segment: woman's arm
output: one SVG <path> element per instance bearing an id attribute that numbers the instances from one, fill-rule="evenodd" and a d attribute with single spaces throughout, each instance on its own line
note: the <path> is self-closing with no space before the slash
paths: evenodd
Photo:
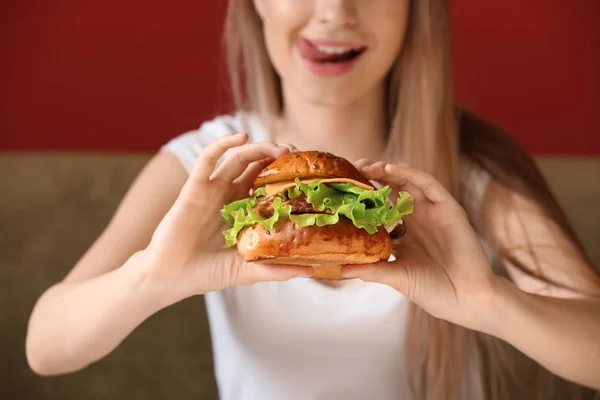
<path id="1" fill-rule="evenodd" d="M 173 296 L 172 290 L 164 285 L 158 285 L 148 279 L 145 273 L 149 266 L 142 252 L 135 254 L 122 266 L 102 275 L 87 280 L 72 282 L 62 282 L 52 287 L 44 293 L 37 303 L 30 320 L 26 343 L 26 353 L 29 364 L 33 371 L 40 375 L 51 375 L 69 373 L 79 370 L 109 354 L 139 325 L 146 319 L 161 309 L 190 295 L 182 293 L 179 298 Z"/>
<path id="2" fill-rule="evenodd" d="M 86 253 L 63 281 L 49 288 L 38 300 L 30 318 L 26 341 L 26 355 L 31 368 L 38 374 L 47 375 L 71 372 L 82 368 L 106 355 L 120 343 L 132 330 L 148 317 L 170 303 L 158 288 L 144 285 L 144 270 L 148 267 L 141 251 L 148 243 L 154 230 L 176 198 L 188 175 L 178 160 L 169 153 L 160 153 L 151 160 L 129 190 L 107 228 Z"/>
<path id="3" fill-rule="evenodd" d="M 585 261 L 583 256 L 535 203 L 529 203 L 529 207 L 507 207 L 504 196 L 490 196 L 482 214 L 493 216 L 494 223 L 487 225 L 497 240 L 503 241 L 503 247 L 512 253 L 530 274 L 521 273 L 515 280 L 522 288 L 492 273 L 490 262 L 468 220 L 465 212 L 451 195 L 430 175 L 406 166 L 378 163 L 363 169 L 363 173 L 370 179 L 393 185 L 399 190 L 406 190 L 415 197 L 415 212 L 406 219 L 408 232 L 396 254 L 397 261 L 363 266 L 344 267 L 342 273 L 346 276 L 387 284 L 397 289 L 432 315 L 469 328 L 487 333 L 505 340 L 556 374 L 580 384 L 600 389 L 600 276 Z M 545 284 L 541 276 L 555 283 Z M 532 273 L 539 278 L 525 278 Z"/>
<path id="4" fill-rule="evenodd" d="M 492 180 L 488 187 L 482 210 L 485 230 L 496 244 L 509 254 L 514 262 L 505 263 L 508 272 L 515 285 L 505 281 L 499 284 L 496 298 L 492 307 L 494 317 L 484 329 L 488 333 L 505 340 L 552 372 L 579 383 L 600 389 L 600 302 L 600 276 L 588 262 L 577 247 L 537 203 L 518 194 Z"/>
<path id="5" fill-rule="evenodd" d="M 553 373 L 580 384 L 600 390 L 600 300 L 593 298 L 558 298 L 532 294 L 524 292 L 508 281 L 503 279 L 497 285 L 496 296 L 481 310 L 491 314 L 484 325 L 478 325 L 478 329 L 486 333 L 503 339 Z"/>
<path id="6" fill-rule="evenodd" d="M 271 280 L 285 280 L 298 276 L 310 276 L 312 268 L 299 266 L 281 268 L 275 265 L 254 264 L 251 269 L 233 250 L 223 251 L 221 244 L 224 224 L 219 213 L 221 206 L 248 194 L 253 181 L 265 166 L 289 150 L 269 142 L 247 144 L 247 135 L 224 135 L 203 148 L 189 177 L 178 160 L 167 153 L 160 154 L 141 175 L 107 230 L 65 280 L 47 291 L 38 302 L 31 316 L 26 344 L 28 360 L 33 369 L 42 374 L 55 374 L 77 370 L 109 353 L 142 321 L 160 309 L 184 298 L 232 286 Z M 218 161 L 230 150 L 219 166 Z"/>

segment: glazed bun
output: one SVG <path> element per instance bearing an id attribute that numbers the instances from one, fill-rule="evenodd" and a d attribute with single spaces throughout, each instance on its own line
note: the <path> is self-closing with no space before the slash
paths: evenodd
<path id="1" fill-rule="evenodd" d="M 316 179 L 331 178 L 345 178 L 354 180 L 367 185 L 371 185 L 369 181 L 362 175 L 354 165 L 345 159 L 326 152 L 312 151 L 306 151 L 304 152 L 294 152 L 286 154 L 276 160 L 263 170 L 256 179 L 253 185 L 254 189 L 273 183 L 292 181 L 296 178 L 302 179 L 312 178 Z"/>
<path id="2" fill-rule="evenodd" d="M 247 261 L 259 261 L 264 263 L 293 264 L 312 266 L 314 271 L 314 277 L 321 279 L 342 279 L 340 272 L 341 266 L 347 264 L 364 264 L 387 260 L 392 252 L 392 240 L 387 231 L 382 227 L 374 234 L 369 234 L 366 230 L 355 227 L 350 220 L 343 218 L 335 225 L 299 227 L 292 221 L 286 218 L 276 222 L 272 230 L 268 231 L 261 225 L 257 224 L 242 231 L 238 238 L 237 248 L 240 255 Z"/>

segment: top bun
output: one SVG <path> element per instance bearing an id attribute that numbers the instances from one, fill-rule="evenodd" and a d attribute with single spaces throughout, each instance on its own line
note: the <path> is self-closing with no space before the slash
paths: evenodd
<path id="1" fill-rule="evenodd" d="M 314 151 L 306 151 L 302 152 L 294 152 L 286 154 L 280 157 L 264 169 L 263 169 L 254 182 L 253 187 L 254 190 L 268 184 L 290 181 L 292 181 L 296 178 L 302 179 L 313 178 L 345 178 L 354 180 L 371 186 L 371 184 L 358 170 L 354 165 L 345 159 L 326 152 Z"/>

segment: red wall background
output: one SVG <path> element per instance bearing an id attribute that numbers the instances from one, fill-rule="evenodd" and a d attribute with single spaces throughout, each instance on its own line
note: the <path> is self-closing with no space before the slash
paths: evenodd
<path id="1" fill-rule="evenodd" d="M 0 150 L 48 150 L 154 151 L 164 142 L 183 131 L 196 128 L 204 120 L 227 110 L 220 36 L 226 1 L 181 0 L 167 4 L 163 2 L 105 0 L 101 2 L 22 0 L 0 2 Z M 473 0 L 452 0 L 452 41 L 456 92 L 458 101 L 511 132 L 527 149 L 537 154 L 600 155 L 600 43 L 600 0 L 507 0 L 500 2 Z"/>

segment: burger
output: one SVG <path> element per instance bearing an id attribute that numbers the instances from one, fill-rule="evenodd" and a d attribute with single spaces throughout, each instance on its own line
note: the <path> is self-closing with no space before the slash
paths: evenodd
<path id="1" fill-rule="evenodd" d="M 255 180 L 249 197 L 225 205 L 221 210 L 221 214 L 230 228 L 223 232 L 226 247 L 237 246 L 237 251 L 245 261 L 253 262 L 304 265 L 313 267 L 315 279 L 341 279 L 340 268 L 347 264 L 368 264 L 388 259 L 392 251 L 392 230 L 403 223 L 402 218 L 413 211 L 413 198 L 407 192 L 400 192 L 395 204 L 388 199 L 392 189 L 388 186 L 376 189 L 372 183 L 364 177 L 354 165 L 345 159 L 326 152 L 314 151 L 288 153 L 277 159 L 264 169 Z"/>

